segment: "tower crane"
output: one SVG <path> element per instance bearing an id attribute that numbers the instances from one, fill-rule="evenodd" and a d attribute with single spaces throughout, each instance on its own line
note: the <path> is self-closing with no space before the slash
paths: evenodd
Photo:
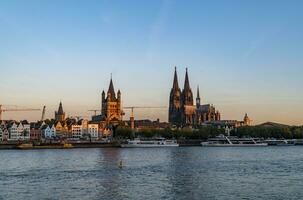
<path id="1" fill-rule="evenodd" d="M 30 108 L 22 109 L 16 109 L 18 108 L 14 109 L 9 109 L 3 108 L 3 105 L 0 105 L 0 120 L 2 120 L 2 113 L 4 112 L 8 112 L 23 111 L 40 111 L 40 109 L 34 109 Z"/>
<path id="2" fill-rule="evenodd" d="M 160 106 L 156 107 L 150 106 L 132 106 L 128 107 L 123 107 L 123 109 L 126 109 L 131 110 L 131 114 L 130 118 L 131 128 L 134 129 L 134 109 L 163 109 L 168 107 L 164 106 Z"/>
<path id="3" fill-rule="evenodd" d="M 43 109 L 41 119 L 41 121 L 43 121 L 45 117 L 46 110 L 46 106 L 44 106 Z"/>

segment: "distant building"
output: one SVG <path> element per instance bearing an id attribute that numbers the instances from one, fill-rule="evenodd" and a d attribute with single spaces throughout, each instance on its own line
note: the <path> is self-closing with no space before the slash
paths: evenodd
<path id="1" fill-rule="evenodd" d="M 248 116 L 246 112 L 243 122 L 243 125 L 246 126 L 251 126 L 252 125 L 252 121 Z"/>
<path id="2" fill-rule="evenodd" d="M 1 140 L 4 141 L 8 141 L 9 139 L 9 132 L 7 128 L 6 127 L 2 127 L 4 128 L 0 128 L 2 129 L 1 132 L 2 132 L 1 135 Z"/>
<path id="3" fill-rule="evenodd" d="M 55 120 L 58 122 L 63 122 L 65 119 L 65 111 L 64 113 L 62 103 L 61 100 L 59 106 L 58 111 L 55 112 Z"/>
<path id="4" fill-rule="evenodd" d="M 42 128 L 42 133 L 44 138 L 49 139 L 56 137 L 56 130 L 55 125 L 44 125 Z"/>
<path id="5" fill-rule="evenodd" d="M 169 122 L 173 125 L 178 127 L 198 125 L 202 124 L 206 122 L 220 120 L 221 116 L 220 112 L 216 110 L 214 106 L 209 104 L 201 105 L 201 101 L 198 87 L 197 92 L 196 105 L 194 105 L 193 94 L 190 86 L 187 67 L 186 70 L 184 86 L 182 93 L 179 87 L 178 80 L 177 72 L 175 67 L 173 86 L 170 93 L 169 106 Z"/>
<path id="6" fill-rule="evenodd" d="M 121 93 L 119 89 L 116 95 L 113 83 L 112 78 L 111 78 L 109 87 L 106 95 L 104 91 L 104 89 L 102 93 L 101 106 L 101 115 L 94 116 L 92 117 L 92 121 L 96 122 L 113 123 L 121 122 L 123 113 L 122 110 L 121 97 Z"/>
<path id="7" fill-rule="evenodd" d="M 76 139 L 80 139 L 83 135 L 83 130 L 82 125 L 81 125 L 76 124 L 71 126 L 72 128 L 72 138 Z"/>
<path id="8" fill-rule="evenodd" d="M 40 141 L 42 137 L 42 130 L 40 129 L 31 129 L 30 132 L 30 140 L 33 141 Z"/>
<path id="9" fill-rule="evenodd" d="M 89 134 L 91 138 L 94 139 L 98 139 L 99 137 L 99 128 L 98 124 L 88 124 L 88 128 L 87 130 L 88 136 Z"/>
<path id="10" fill-rule="evenodd" d="M 56 134 L 62 136 L 68 136 L 69 134 L 69 129 L 67 124 L 66 121 L 62 121 L 62 122 L 59 121 L 55 123 Z"/>
<path id="11" fill-rule="evenodd" d="M 30 124 L 27 123 L 29 122 L 14 122 L 8 125 L 9 136 L 9 140 L 17 141 L 20 140 L 30 140 Z"/>
<path id="12" fill-rule="evenodd" d="M 205 105 L 197 105 L 196 114 L 196 122 L 197 124 L 201 124 L 205 122 L 214 121 L 219 121 L 221 120 L 221 116 L 220 112 L 216 110 L 216 109 L 213 105 L 207 104 Z"/>
<path id="13" fill-rule="evenodd" d="M 0 141 L 5 141 L 9 140 L 9 132 L 7 128 L 7 123 L 6 125 L 5 121 L 2 121 L 0 125 Z"/>

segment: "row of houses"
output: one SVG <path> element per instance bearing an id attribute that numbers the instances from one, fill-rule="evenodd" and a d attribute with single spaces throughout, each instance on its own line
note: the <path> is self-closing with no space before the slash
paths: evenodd
<path id="1" fill-rule="evenodd" d="M 48 139 L 59 140 L 63 138 L 73 139 L 77 140 L 82 138 L 86 138 L 92 140 L 96 140 L 102 137 L 103 135 L 108 134 L 108 130 L 100 130 L 99 125 L 91 123 L 87 120 L 77 120 L 73 119 L 71 120 L 67 120 L 63 122 L 55 122 L 49 121 L 29 123 L 26 121 L 16 122 L 18 121 L 0 121 L 0 141 L 38 141 Z"/>

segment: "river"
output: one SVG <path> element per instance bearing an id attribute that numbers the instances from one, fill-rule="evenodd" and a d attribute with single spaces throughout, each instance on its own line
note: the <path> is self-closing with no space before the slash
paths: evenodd
<path id="1" fill-rule="evenodd" d="M 290 147 L 224 148 L 189 147 L 169 148 L 133 149 L 112 148 L 94 149 L 64 149 L 42 150 L 0 150 L 0 200 L 14 199 L 118 199 L 144 200 L 151 199 L 268 199 L 303 199 L 303 147 L 298 146 Z M 121 159 L 123 163 L 123 167 L 119 169 L 118 164 Z"/>

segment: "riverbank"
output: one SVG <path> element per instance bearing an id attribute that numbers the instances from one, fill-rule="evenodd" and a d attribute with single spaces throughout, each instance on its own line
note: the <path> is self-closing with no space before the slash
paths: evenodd
<path id="1" fill-rule="evenodd" d="M 115 141 L 116 142 L 78 142 L 58 143 L 37 143 L 31 142 L 23 143 L 17 142 L 1 143 L 0 146 L 0 150 L 17 149 L 23 150 L 28 149 L 61 149 L 80 148 L 116 148 L 120 147 L 120 143 Z"/>
<path id="2" fill-rule="evenodd" d="M 124 140 L 116 140 L 114 141 L 109 142 L 99 141 L 91 141 L 93 142 L 85 141 L 77 141 L 59 142 L 43 142 L 45 143 L 39 142 L 8 142 L 0 143 L 0 150 L 19 149 L 19 150 L 36 149 L 61 149 L 84 148 L 120 148 L 120 144 L 124 142 Z M 270 146 L 286 146 L 303 145 L 303 140 L 297 140 L 288 141 L 288 143 L 284 143 L 285 140 L 267 140 L 266 142 Z M 201 146 L 201 142 L 206 142 L 203 140 L 190 140 L 182 139 L 184 140 L 179 140 L 177 141 L 180 147 L 186 147 Z"/>
<path id="3" fill-rule="evenodd" d="M 0 143 L 0 150 L 17 149 L 23 150 L 28 149 L 60 149 L 81 148 L 120 148 L 120 145 L 122 141 L 114 141 L 110 142 L 96 141 L 91 142 L 87 141 L 70 141 L 65 143 L 53 142 L 44 143 L 30 142 L 12 142 Z M 202 141 L 203 140 L 178 140 L 179 145 L 182 147 L 200 146 Z"/>

